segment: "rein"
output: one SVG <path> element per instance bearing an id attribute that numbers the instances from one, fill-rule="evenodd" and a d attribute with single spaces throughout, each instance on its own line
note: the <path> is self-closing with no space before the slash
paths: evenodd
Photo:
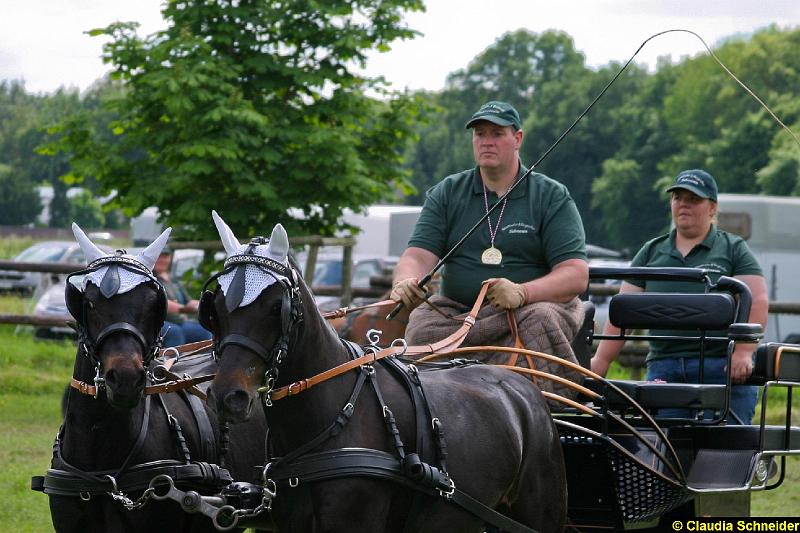
<path id="1" fill-rule="evenodd" d="M 393 305 L 397 305 L 397 301 L 390 299 L 386 299 L 376 302 L 358 306 L 343 307 L 329 312 L 321 313 L 322 318 L 328 320 L 342 318 L 351 313 L 367 309 L 383 307 Z M 435 311 L 447 319 L 458 320 L 452 316 L 448 315 L 432 302 L 427 295 L 423 300 L 425 302 Z"/>
<path id="2" fill-rule="evenodd" d="M 581 366 L 553 355 L 526 349 L 519 346 L 510 347 L 488 346 L 459 347 L 475 323 L 476 317 L 487 292 L 488 284 L 484 282 L 472 308 L 457 331 L 444 339 L 432 344 L 416 346 L 393 346 L 366 354 L 310 377 L 276 389 L 267 386 L 259 387 L 258 392 L 265 395 L 269 403 L 291 396 L 295 396 L 317 385 L 357 368 L 371 365 L 380 360 L 392 356 L 422 356 L 418 362 L 430 362 L 438 358 L 464 353 L 487 352 L 504 352 L 514 356 L 524 355 L 529 358 L 534 357 L 561 364 L 586 376 L 601 381 L 631 404 L 653 428 L 665 444 L 673 460 L 669 461 L 657 447 L 646 439 L 642 439 L 646 446 L 666 465 L 676 478 L 685 480 L 685 474 L 680 463 L 677 459 L 677 454 L 666 436 L 650 415 L 621 389 L 601 376 Z M 583 394 L 593 400 L 602 400 L 601 395 L 582 386 L 558 376 L 531 368 L 524 368 L 506 364 L 493 365 L 515 372 L 533 377 L 540 377 L 556 381 Z M 544 397 L 561 403 L 595 417 L 603 416 L 583 404 L 546 391 L 541 391 Z M 607 415 L 633 432 L 637 431 L 620 417 L 607 411 Z"/>
<path id="3" fill-rule="evenodd" d="M 171 380 L 165 382 L 144 387 L 144 395 L 154 395 L 185 390 L 205 401 L 207 395 L 195 387 L 198 384 L 213 380 L 216 374 L 210 374 L 202 376 L 194 377 L 189 376 L 182 378 L 170 373 Z M 103 388 L 102 386 L 94 385 L 78 380 L 73 377 L 68 385 L 82 394 L 97 397 L 99 391 Z"/>

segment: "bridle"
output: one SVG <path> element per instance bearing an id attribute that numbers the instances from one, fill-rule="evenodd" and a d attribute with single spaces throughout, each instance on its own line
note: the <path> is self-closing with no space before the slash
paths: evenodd
<path id="1" fill-rule="evenodd" d="M 80 350 L 91 360 L 95 367 L 94 396 L 104 387 L 105 381 L 102 368 L 102 361 L 98 354 L 99 346 L 113 334 L 122 333 L 132 336 L 142 347 L 143 366 L 147 367 L 160 350 L 163 340 L 161 333 L 166 314 L 167 297 L 164 288 L 147 266 L 132 258 L 123 256 L 125 250 L 118 250 L 115 255 L 100 258 L 93 261 L 85 269 L 69 274 L 66 280 L 65 297 L 68 310 L 75 320 Z M 156 290 L 158 295 L 156 324 L 154 326 L 154 335 L 148 339 L 136 325 L 126 321 L 115 322 L 105 327 L 94 337 L 90 332 L 86 323 L 87 309 L 91 302 L 86 301 L 84 292 L 77 288 L 70 280 L 75 276 L 90 274 L 104 267 L 120 268 L 145 277 Z"/>
<path id="2" fill-rule="evenodd" d="M 271 391 L 278 379 L 280 365 L 288 354 L 291 346 L 300 335 L 303 324 L 303 311 L 300 290 L 300 275 L 291 263 L 287 266 L 269 258 L 256 255 L 255 248 L 268 242 L 264 237 L 254 237 L 243 253 L 230 256 L 225 260 L 223 270 L 208 279 L 204 285 L 198 311 L 200 324 L 214 334 L 214 358 L 220 360 L 227 346 L 238 346 L 244 348 L 257 355 L 266 365 L 267 369 L 264 376 L 265 390 Z M 244 335 L 232 333 L 219 339 L 218 334 L 216 311 L 214 306 L 219 287 L 212 291 L 207 288 L 221 276 L 239 269 L 246 269 L 248 265 L 255 266 L 268 275 L 274 278 L 282 287 L 280 310 L 280 334 L 273 346 L 268 347 Z M 270 396 L 268 392 L 262 395 L 267 406 L 271 406 Z"/>

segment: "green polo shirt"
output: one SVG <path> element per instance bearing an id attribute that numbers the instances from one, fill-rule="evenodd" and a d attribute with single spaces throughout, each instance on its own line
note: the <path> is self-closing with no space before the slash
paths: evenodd
<path id="1" fill-rule="evenodd" d="M 491 214 L 492 229 L 498 227 L 494 244 L 503 254 L 501 265 L 488 265 L 481 263 L 481 255 L 491 244 L 488 222 L 484 222 L 449 259 L 443 267 L 441 289 L 443 295 L 467 305 L 473 305 L 479 291 L 481 282 L 489 278 L 504 277 L 519 284 L 547 275 L 555 265 L 569 259 L 586 259 L 584 230 L 579 213 L 566 187 L 542 174 L 532 173 L 511 194 L 498 224 L 501 206 Z M 428 191 L 422 211 L 408 245 L 423 248 L 442 258 L 486 212 L 483 187 L 478 167 L 446 177 Z M 487 190 L 489 208 L 498 201 L 498 195 Z M 520 163 L 518 179 L 528 170 Z"/>
<path id="2" fill-rule="evenodd" d="M 664 267 L 682 267 L 699 268 L 708 270 L 712 281 L 716 282 L 720 276 L 758 275 L 763 276 L 761 268 L 746 243 L 741 237 L 718 229 L 712 225 L 707 237 L 692 249 L 686 257 L 682 256 L 675 246 L 676 230 L 647 242 L 636 255 L 630 266 Z M 651 341 L 647 360 L 671 357 L 692 357 L 699 355 L 699 343 L 687 341 L 683 342 Z M 636 280 L 629 282 L 643 288 L 648 292 L 677 293 L 701 293 L 705 291 L 705 284 L 694 282 L 644 281 Z M 704 353 L 708 356 L 725 356 L 727 344 L 720 342 L 707 342 Z M 663 335 L 697 335 L 697 331 L 657 330 L 652 334 Z M 706 335 L 726 337 L 728 331 L 709 331 Z"/>

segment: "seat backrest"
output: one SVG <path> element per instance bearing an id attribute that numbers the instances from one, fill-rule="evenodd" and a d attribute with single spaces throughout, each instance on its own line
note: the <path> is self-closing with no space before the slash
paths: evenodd
<path id="1" fill-rule="evenodd" d="M 670 293 L 624 293 L 613 296 L 609 305 L 609 319 L 613 325 L 627 330 L 636 329 L 668 329 L 709 331 L 727 329 L 736 320 L 737 304 L 733 296 L 727 293 L 706 293 L 692 294 Z"/>
<path id="2" fill-rule="evenodd" d="M 581 327 L 571 343 L 572 348 L 579 363 L 585 368 L 590 369 L 591 351 L 594 327 L 595 307 L 591 301 L 582 301 L 584 313 L 584 318 Z"/>

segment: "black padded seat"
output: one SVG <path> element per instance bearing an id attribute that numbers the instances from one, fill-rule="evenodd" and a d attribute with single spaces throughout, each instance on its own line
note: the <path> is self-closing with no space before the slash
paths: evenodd
<path id="1" fill-rule="evenodd" d="M 641 381 L 617 380 L 608 380 L 646 409 L 672 408 L 713 409 L 721 410 L 725 402 L 726 388 L 724 384 L 661 383 Z M 610 389 L 606 390 L 603 383 L 588 377 L 583 384 L 588 388 L 598 393 L 606 395 L 611 407 L 616 408 L 629 407 L 630 403 Z"/>
<path id="2" fill-rule="evenodd" d="M 735 321 L 737 308 L 735 300 L 729 293 L 691 293 L 687 294 L 677 293 L 641 293 L 617 294 L 613 296 L 609 305 L 609 319 L 615 326 L 626 329 L 676 329 L 699 330 L 719 330 L 726 329 Z"/>

